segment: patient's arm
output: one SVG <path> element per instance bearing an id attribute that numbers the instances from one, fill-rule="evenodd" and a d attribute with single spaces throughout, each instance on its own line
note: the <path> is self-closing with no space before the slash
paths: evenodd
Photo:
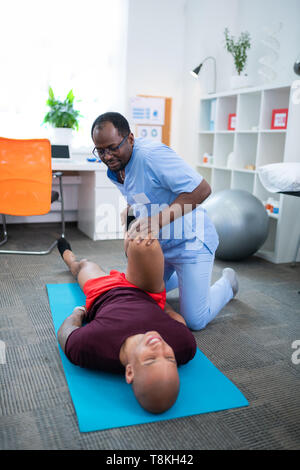
<path id="1" fill-rule="evenodd" d="M 164 310 L 169 316 L 175 320 L 184 324 L 185 326 L 186 324 L 186 323 L 183 317 L 172 309 L 172 307 L 167 303 L 166 302 Z"/>
<path id="2" fill-rule="evenodd" d="M 86 314 L 86 311 L 85 307 L 75 307 L 72 314 L 68 317 L 65 320 L 60 327 L 58 331 L 57 338 L 58 336 L 58 341 L 63 351 L 65 352 L 65 345 L 68 338 L 71 333 L 76 329 L 81 327 Z"/>

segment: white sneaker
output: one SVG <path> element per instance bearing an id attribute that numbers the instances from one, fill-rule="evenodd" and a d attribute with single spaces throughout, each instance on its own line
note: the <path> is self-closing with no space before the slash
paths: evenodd
<path id="1" fill-rule="evenodd" d="M 237 294 L 239 289 L 239 285 L 236 273 L 234 269 L 227 267 L 229 268 L 224 268 L 222 272 L 222 276 L 229 280 L 230 283 L 232 288 L 233 293 L 233 297 L 235 297 Z"/>

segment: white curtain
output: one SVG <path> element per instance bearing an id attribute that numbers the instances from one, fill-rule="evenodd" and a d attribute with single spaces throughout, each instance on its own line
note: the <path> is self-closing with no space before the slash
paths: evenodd
<path id="1" fill-rule="evenodd" d="M 46 102 L 48 95 L 48 86 L 52 87 L 56 97 L 63 101 L 71 88 L 75 96 L 74 106 L 84 116 L 79 120 L 80 130 L 75 133 L 74 146 L 91 146 L 90 129 L 93 121 L 101 113 L 110 110 L 124 112 L 126 108 L 125 88 L 128 0 L 0 0 L 0 136 L 19 138 L 50 136 L 42 122 L 47 110 Z"/>

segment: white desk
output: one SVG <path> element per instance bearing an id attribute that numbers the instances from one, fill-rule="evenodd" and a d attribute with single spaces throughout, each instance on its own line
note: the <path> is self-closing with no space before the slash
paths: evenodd
<path id="1" fill-rule="evenodd" d="M 88 171 L 97 172 L 106 172 L 105 167 L 103 163 L 94 162 L 90 162 L 86 161 L 86 158 L 83 154 L 81 157 L 78 153 L 75 158 L 65 159 L 52 159 L 52 171 L 80 171 L 84 172 Z"/>
<path id="2" fill-rule="evenodd" d="M 80 178 L 77 180 L 78 188 L 78 201 L 77 214 L 78 228 L 89 237 L 93 240 L 116 239 L 123 238 L 124 234 L 120 219 L 120 213 L 126 206 L 126 201 L 114 184 L 107 178 L 105 165 L 97 162 L 86 162 L 86 154 L 77 154 L 69 160 L 65 160 L 52 159 L 52 171 L 62 171 L 65 176 L 77 174 Z"/>

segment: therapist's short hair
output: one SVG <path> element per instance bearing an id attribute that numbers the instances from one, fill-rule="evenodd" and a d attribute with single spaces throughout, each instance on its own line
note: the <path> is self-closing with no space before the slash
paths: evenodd
<path id="1" fill-rule="evenodd" d="M 105 122 L 111 122 L 118 131 L 119 135 L 124 137 L 128 135 L 131 131 L 130 130 L 129 124 L 127 120 L 124 116 L 119 113 L 115 112 L 106 112 L 96 118 L 92 126 L 91 133 L 92 139 L 93 137 L 93 132 L 95 128 L 102 128 Z"/>

